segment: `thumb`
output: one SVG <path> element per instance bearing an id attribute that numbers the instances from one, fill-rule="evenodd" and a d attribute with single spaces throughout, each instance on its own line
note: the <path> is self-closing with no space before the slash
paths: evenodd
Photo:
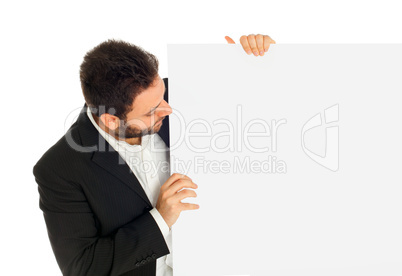
<path id="1" fill-rule="evenodd" d="M 225 38 L 229 44 L 235 44 L 235 43 L 232 38 L 228 37 L 230 36 L 225 36 Z"/>

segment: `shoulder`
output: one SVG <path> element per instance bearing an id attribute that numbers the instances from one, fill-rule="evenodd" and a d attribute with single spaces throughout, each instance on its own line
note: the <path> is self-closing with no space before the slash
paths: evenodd
<path id="1" fill-rule="evenodd" d="M 60 173 L 62 175 L 68 175 L 82 165 L 85 159 L 89 159 L 92 155 L 91 151 L 86 153 L 78 151 L 76 147 L 82 146 L 80 136 L 78 130 L 77 122 L 75 122 L 65 134 L 41 156 L 34 166 L 33 169 L 33 174 L 36 176 L 41 173 L 42 170 L 51 170 L 54 172 Z"/>

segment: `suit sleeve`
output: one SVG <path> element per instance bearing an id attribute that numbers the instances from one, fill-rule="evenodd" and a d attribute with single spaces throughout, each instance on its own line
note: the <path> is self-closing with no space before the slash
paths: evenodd
<path id="1" fill-rule="evenodd" d="M 168 247 L 160 230 L 152 215 L 148 211 L 137 217 L 108 236 L 99 236 L 97 221 L 84 194 L 79 185 L 63 179 L 47 167 L 37 164 L 34 168 L 34 173 L 40 196 L 39 206 L 43 212 L 52 248 L 63 275 L 73 276 L 88 275 L 86 276 L 119 275 L 134 269 L 141 270 L 141 266 L 154 264 L 156 259 L 169 253 Z"/>

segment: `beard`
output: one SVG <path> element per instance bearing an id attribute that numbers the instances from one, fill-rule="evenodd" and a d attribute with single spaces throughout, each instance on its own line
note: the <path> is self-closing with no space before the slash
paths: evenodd
<path id="1" fill-rule="evenodd" d="M 157 123 L 161 122 L 164 118 L 157 122 L 152 126 L 151 126 L 146 129 L 141 129 L 133 125 L 129 125 L 125 120 L 123 126 L 119 126 L 117 130 L 116 131 L 117 136 L 121 139 L 125 139 L 136 138 L 157 133 L 160 129 L 162 125 Z"/>

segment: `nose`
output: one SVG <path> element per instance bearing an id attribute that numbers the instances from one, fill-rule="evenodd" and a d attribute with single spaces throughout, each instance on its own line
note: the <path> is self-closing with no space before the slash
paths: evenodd
<path id="1" fill-rule="evenodd" d="M 170 115 L 172 113 L 172 109 L 170 105 L 164 100 L 163 101 L 159 107 L 157 108 L 158 116 L 163 117 Z"/>

